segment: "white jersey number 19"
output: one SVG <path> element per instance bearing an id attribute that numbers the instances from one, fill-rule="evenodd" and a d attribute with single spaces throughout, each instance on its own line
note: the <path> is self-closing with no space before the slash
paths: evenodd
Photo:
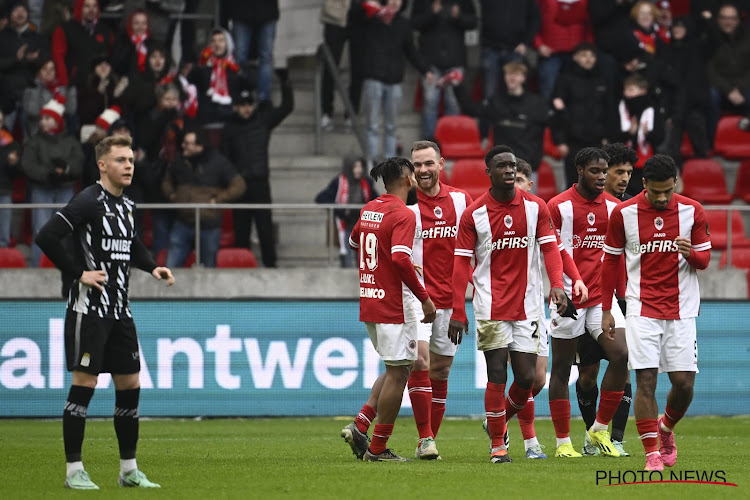
<path id="1" fill-rule="evenodd" d="M 365 262 L 369 271 L 374 271 L 377 267 L 377 236 L 372 233 L 360 233 L 359 252 L 360 262 L 359 266 L 361 270 L 365 270 Z"/>

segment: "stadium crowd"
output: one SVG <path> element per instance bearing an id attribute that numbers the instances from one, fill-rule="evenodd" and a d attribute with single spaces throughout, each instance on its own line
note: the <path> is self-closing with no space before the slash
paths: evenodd
<path id="1" fill-rule="evenodd" d="M 434 139 L 438 114 L 476 114 L 485 139 L 510 146 L 531 163 L 534 179 L 542 156 L 543 133 L 547 127 L 566 166 L 566 187 L 576 180 L 574 157 L 581 148 L 622 141 L 637 150 L 639 158 L 629 191 L 639 192 L 642 163 L 655 152 L 670 154 L 680 166 L 683 132 L 687 133 L 697 158 L 710 155 L 717 122 L 722 112 L 750 116 L 750 35 L 747 24 L 750 2 L 595 0 L 321 0 L 324 38 L 338 62 L 348 41 L 351 73 L 350 99 L 366 121 L 372 163 L 396 154 L 396 124 L 406 60 L 422 74 L 422 139 Z M 104 136 L 119 133 L 132 135 L 139 173 L 127 194 L 136 202 L 238 201 L 248 203 L 270 203 L 268 142 L 272 130 L 294 109 L 293 94 L 286 70 L 276 72 L 283 99 L 278 107 L 270 102 L 270 91 L 274 77 L 272 52 L 279 13 L 278 0 L 220 1 L 220 24 L 211 31 L 207 47 L 195 47 L 195 26 L 188 20 L 180 24 L 181 49 L 172 53 L 176 24 L 169 14 L 195 12 L 197 1 L 177 1 L 19 0 L 0 1 L 0 106 L 3 122 L 0 156 L 0 202 L 65 203 L 75 192 L 99 179 L 92 148 Z M 188 238 L 171 211 L 152 211 L 137 223 L 155 257 Z M 276 266 L 270 210 L 234 216 L 234 246 L 248 246 L 252 220 L 257 224 L 264 266 Z M 466 31 L 480 28 L 480 77 L 469 85 L 465 39 Z M 195 175 L 178 166 L 192 156 L 210 169 L 220 164 L 240 175 L 244 185 L 231 185 L 232 174 Z M 323 79 L 321 127 L 334 128 L 332 77 Z M 206 265 L 211 265 L 221 218 L 207 214 Z M 0 210 L 0 246 L 13 245 L 10 210 Z M 51 212 L 39 208 L 31 216 L 31 240 Z M 194 132 L 199 152 L 182 140 L 187 132 Z M 382 154 L 377 147 L 382 118 L 386 138 Z M 30 265 L 38 266 L 42 255 L 34 248 Z M 101 12 L 122 12 L 122 19 L 102 16 Z"/>

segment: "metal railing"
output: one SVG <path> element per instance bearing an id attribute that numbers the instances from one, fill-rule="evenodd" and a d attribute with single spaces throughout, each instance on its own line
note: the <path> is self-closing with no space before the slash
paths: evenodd
<path id="1" fill-rule="evenodd" d="M 296 203 L 253 204 L 231 203 L 212 204 L 208 203 L 197 204 L 181 203 L 141 203 L 136 207 L 139 212 L 150 209 L 169 210 L 193 210 L 195 214 L 195 262 L 200 264 L 200 237 L 201 223 L 200 216 L 201 210 L 271 210 L 275 212 L 303 212 L 308 214 L 312 212 L 324 213 L 325 217 L 321 219 L 321 230 L 328 235 L 337 233 L 334 211 L 344 209 L 360 210 L 363 205 L 359 204 L 330 204 Z M 707 205 L 703 207 L 707 211 L 727 211 L 727 245 L 726 250 L 727 266 L 732 267 L 731 255 L 733 248 L 733 226 L 732 215 L 734 211 L 750 213 L 750 205 Z M 0 204 L 0 210 L 21 210 L 41 208 L 62 208 L 65 204 L 45 203 L 15 203 L 11 204 Z M 326 244 L 328 251 L 328 266 L 333 266 L 337 263 L 339 244 L 331 245 L 331 238 L 326 238 Z"/>
<path id="2" fill-rule="evenodd" d="M 347 93 L 340 75 L 338 66 L 333 59 L 330 49 L 325 42 L 318 46 L 314 91 L 315 113 L 315 154 L 319 155 L 323 155 L 323 135 L 321 126 L 322 110 L 321 100 L 322 92 L 322 82 L 326 67 L 332 76 L 336 89 L 340 96 L 344 104 L 346 112 L 350 119 L 352 124 L 352 128 L 364 157 L 369 158 L 367 139 L 365 133 Z"/>
<path id="3" fill-rule="evenodd" d="M 360 210 L 363 206 L 362 204 L 331 204 L 297 203 L 254 204 L 232 203 L 219 203 L 215 204 L 207 203 L 196 204 L 184 203 L 142 203 L 137 205 L 137 211 L 142 214 L 144 210 L 156 209 L 161 210 L 183 210 L 187 209 L 194 210 L 195 216 L 195 239 L 194 243 L 195 249 L 195 259 L 196 265 L 200 265 L 200 250 L 201 210 L 270 210 L 274 212 L 303 212 L 307 213 L 318 212 L 325 215 L 321 219 L 321 231 L 325 234 L 337 234 L 334 211 L 344 209 Z M 51 203 L 22 203 L 0 204 L 0 210 L 8 210 L 45 209 L 58 209 L 63 208 L 65 204 Z M 339 248 L 338 243 L 331 245 L 331 239 L 327 237 L 326 242 L 327 250 L 327 263 L 330 268 L 338 263 L 338 254 Z"/>

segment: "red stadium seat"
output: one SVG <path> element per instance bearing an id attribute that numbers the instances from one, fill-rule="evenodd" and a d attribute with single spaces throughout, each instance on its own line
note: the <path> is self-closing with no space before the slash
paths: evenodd
<path id="1" fill-rule="evenodd" d="M 683 189 L 682 194 L 706 204 L 728 204 L 732 199 L 732 195 L 727 192 L 725 174 L 723 168 L 717 161 L 710 159 L 693 159 L 685 162 L 682 169 Z"/>
<path id="2" fill-rule="evenodd" d="M 537 171 L 538 176 L 536 190 L 537 195 L 545 201 L 548 201 L 558 194 L 557 185 L 555 174 L 551 166 L 546 161 L 542 160 Z"/>
<path id="3" fill-rule="evenodd" d="M 546 127 L 544 133 L 543 150 L 544 154 L 558 160 L 562 158 L 559 152 L 557 147 L 553 141 L 550 128 Z"/>
<path id="4" fill-rule="evenodd" d="M 688 136 L 687 132 L 683 133 L 681 146 L 680 153 L 683 159 L 693 158 L 695 155 L 693 148 Z"/>
<path id="5" fill-rule="evenodd" d="M 445 184 L 452 185 L 446 169 L 445 168 L 439 172 L 439 181 Z"/>
<path id="6" fill-rule="evenodd" d="M 741 118 L 740 116 L 725 116 L 720 118 L 715 136 L 714 147 L 716 153 L 728 159 L 750 159 L 750 132 L 743 131 L 738 128 L 738 123 Z"/>
<path id="7" fill-rule="evenodd" d="M 706 210 L 706 216 L 709 227 L 711 243 L 713 249 L 726 249 L 728 244 L 727 223 L 727 211 L 723 210 Z M 734 210 L 731 215 L 732 219 L 732 248 L 750 248 L 750 239 L 748 239 L 745 232 L 743 220 L 740 212 Z"/>
<path id="8" fill-rule="evenodd" d="M 18 249 L 14 248 L 0 248 L 0 268 L 27 268 L 25 257 Z"/>
<path id="9" fill-rule="evenodd" d="M 248 248 L 223 248 L 218 250 L 216 268 L 257 268 L 258 264 L 257 260 L 253 253 Z"/>
<path id="10" fill-rule="evenodd" d="M 733 248 L 731 253 L 732 267 L 742 269 L 750 269 L 750 248 Z M 728 263 L 727 252 L 726 250 L 721 253 L 719 266 L 720 270 L 726 268 Z"/>
<path id="11" fill-rule="evenodd" d="M 167 258 L 167 249 L 162 249 L 156 257 L 155 261 L 158 266 L 166 266 Z M 188 268 L 192 267 L 195 263 L 195 253 L 194 251 L 189 254 L 186 260 L 182 265 L 176 267 Z"/>
<path id="12" fill-rule="evenodd" d="M 47 254 L 42 254 L 39 264 L 38 268 L 55 268 L 55 266 L 53 262 L 45 255 Z"/>
<path id="13" fill-rule="evenodd" d="M 750 160 L 745 160 L 740 164 L 737 175 L 735 184 L 734 197 L 736 199 L 744 200 L 746 203 L 750 203 Z"/>
<path id="14" fill-rule="evenodd" d="M 451 181 L 453 186 L 465 190 L 475 200 L 486 192 L 491 185 L 490 180 L 486 173 L 486 167 L 483 160 L 473 159 L 462 159 L 456 161 L 453 167 L 451 175 Z"/>
<path id="15" fill-rule="evenodd" d="M 453 116 L 444 116 L 438 119 L 435 132 L 435 140 L 439 144 L 441 151 L 443 157 L 452 159 L 467 158 L 484 158 L 485 153 L 482 149 L 478 126 L 476 120 L 471 117 L 463 115 L 455 115 Z"/>
<path id="16" fill-rule="evenodd" d="M 220 236 L 220 248 L 224 248 L 231 247 L 234 243 L 235 236 L 233 224 L 233 217 L 231 209 L 225 209 L 223 212 L 223 216 L 221 229 Z"/>

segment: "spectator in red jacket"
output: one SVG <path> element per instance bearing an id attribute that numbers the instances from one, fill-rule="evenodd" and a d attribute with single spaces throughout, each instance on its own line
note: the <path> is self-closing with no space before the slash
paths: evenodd
<path id="1" fill-rule="evenodd" d="M 571 57 L 573 51 L 577 45 L 583 42 L 593 42 L 593 36 L 588 13 L 588 0 L 538 0 L 541 17 L 541 27 L 534 39 L 534 45 L 540 56 L 538 66 L 539 90 L 541 95 L 546 99 L 550 99 L 556 79 L 562 68 Z"/>
<path id="2" fill-rule="evenodd" d="M 73 17 L 55 29 L 52 38 L 52 56 L 58 70 L 58 75 L 61 85 L 67 85 L 73 83 L 83 84 L 91 67 L 91 62 L 94 57 L 101 54 L 111 54 L 114 41 L 113 33 L 107 25 L 98 21 L 100 12 L 98 0 L 75 0 L 73 11 Z"/>

